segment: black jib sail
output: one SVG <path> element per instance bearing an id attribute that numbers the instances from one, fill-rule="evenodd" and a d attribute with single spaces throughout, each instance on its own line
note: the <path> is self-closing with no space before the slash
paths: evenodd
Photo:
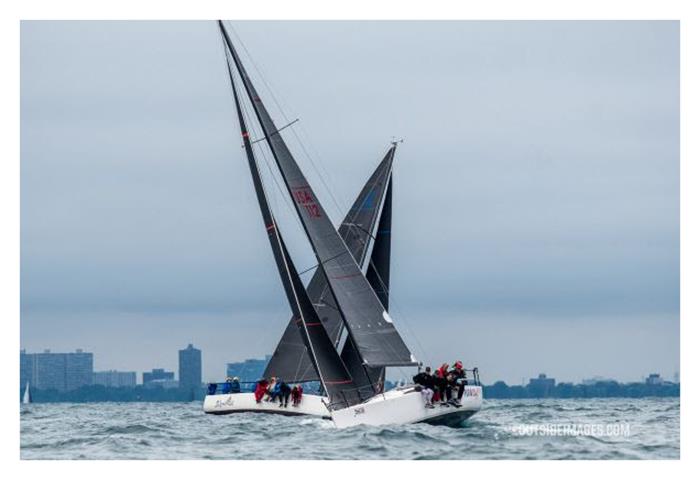
<path id="1" fill-rule="evenodd" d="M 368 252 L 371 236 L 370 232 L 374 231 L 382 204 L 382 200 L 392 168 L 395 146 L 392 146 L 366 183 L 340 226 L 338 232 L 359 265 L 362 265 Z M 294 382 L 318 380 L 303 339 L 299 335 L 298 329 L 292 318 L 287 326 L 265 370 L 264 377 L 279 376 Z M 317 269 L 307 287 L 307 293 L 331 339 L 336 345 L 339 343 L 343 328 L 343 321 L 327 283 L 322 269 Z M 353 376 L 356 382 L 366 383 L 364 372 L 360 371 L 362 378 Z M 382 219 L 387 214 L 381 214 Z"/>
<path id="2" fill-rule="evenodd" d="M 392 320 L 332 223 L 292 155 L 254 87 L 222 23 L 219 24 L 257 117 L 305 230 L 318 261 L 322 269 L 348 331 L 365 365 L 370 367 L 416 365 L 416 361 L 395 328 Z"/>
<path id="3" fill-rule="evenodd" d="M 319 378 L 322 383 L 331 403 L 342 402 L 352 404 L 359 402 L 355 386 L 325 329 L 321 323 L 301 281 L 271 212 L 269 206 L 255 158 L 238 95 L 230 63 L 228 63 L 229 75 L 246 154 L 263 220 L 267 230 L 270 243 L 283 285 L 292 310 L 296 326 L 300 330 Z"/>
<path id="4" fill-rule="evenodd" d="M 374 289 L 383 305 L 385 309 L 389 309 L 390 258 L 391 254 L 391 233 L 392 211 L 392 185 L 393 181 L 390 176 L 385 196 L 385 200 L 375 237 L 375 241 L 367 270 L 366 276 L 370 284 Z"/>

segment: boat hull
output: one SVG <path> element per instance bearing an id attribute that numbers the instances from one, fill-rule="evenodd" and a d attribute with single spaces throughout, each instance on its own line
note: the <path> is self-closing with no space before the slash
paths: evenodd
<path id="1" fill-rule="evenodd" d="M 292 406 L 291 401 L 287 407 L 280 407 L 278 401 L 272 402 L 263 401 L 258 404 L 255 400 L 254 394 L 249 392 L 241 393 L 206 395 L 203 404 L 203 409 L 205 413 L 219 415 L 252 412 L 259 413 L 265 413 L 292 416 L 312 416 L 330 419 L 329 411 L 323 402 L 327 400 L 326 397 L 308 394 L 304 394 L 300 403 L 298 406 Z"/>
<path id="2" fill-rule="evenodd" d="M 437 405 L 433 408 L 426 408 L 423 402 L 421 394 L 413 389 L 393 390 L 374 397 L 364 403 L 347 408 L 333 411 L 331 417 L 337 427 L 342 428 L 351 427 L 357 425 L 378 425 L 424 423 L 454 427 L 458 427 L 481 409 L 482 401 L 482 386 L 467 386 L 462 398 L 461 407 Z"/>

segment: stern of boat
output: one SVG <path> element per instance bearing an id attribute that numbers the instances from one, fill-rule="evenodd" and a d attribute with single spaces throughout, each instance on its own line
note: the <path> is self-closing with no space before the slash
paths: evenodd
<path id="1" fill-rule="evenodd" d="M 448 405 L 437 405 L 433 408 L 428 408 L 424 405 L 420 391 L 416 390 L 414 386 L 391 390 L 385 393 L 377 395 L 365 402 L 357 405 L 332 411 L 331 416 L 336 426 L 340 428 L 344 428 L 362 424 L 375 426 L 391 424 L 425 423 L 455 427 L 459 427 L 481 409 L 483 396 L 482 387 L 478 385 L 468 385 L 465 389 L 460 406 Z"/>

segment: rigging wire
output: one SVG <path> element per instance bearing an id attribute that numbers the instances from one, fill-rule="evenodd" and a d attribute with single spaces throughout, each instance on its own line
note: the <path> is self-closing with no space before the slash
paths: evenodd
<path id="1" fill-rule="evenodd" d="M 242 40 L 238 35 L 230 21 L 229 26 L 238 43 L 242 46 L 247 58 L 254 68 L 277 108 L 286 122 L 290 123 L 289 118 L 286 114 L 281 102 L 275 94 L 269 82 L 267 81 L 262 69 L 255 61 Z M 340 205 L 324 176 L 308 151 L 304 143 L 296 131 L 294 124 L 289 128 L 293 133 L 304 154 L 310 162 L 314 170 L 332 201 L 341 219 L 343 215 L 343 211 Z M 324 166 L 327 175 L 328 173 Z"/>
<path id="2" fill-rule="evenodd" d="M 267 336 L 264 334 L 257 337 L 253 350 L 254 351 L 266 350 L 265 344 L 268 344 L 272 333 L 266 329 Z M 228 68 L 231 68 L 230 58 L 226 44 L 222 37 L 223 56 Z M 243 368 L 240 373 L 241 377 L 249 372 L 249 366 L 244 363 Z M 233 95 L 233 91 L 229 87 L 228 91 L 232 104 L 236 102 Z M 282 302 L 276 302 L 272 301 L 276 309 L 280 308 Z M 226 76 L 230 73 L 226 70 Z M 234 78 L 234 82 L 236 82 L 235 75 Z"/>
<path id="3" fill-rule="evenodd" d="M 295 125 L 289 125 L 296 140 L 330 197 L 341 218 L 343 218 L 343 212 L 338 201 L 332 191 L 321 170 L 313 159 L 300 135 L 296 130 Z M 255 61 L 243 42 L 238 35 L 235 28 L 228 21 L 231 31 L 243 49 L 247 58 L 253 66 L 284 120 L 289 123 L 289 118 L 286 114 L 281 104 L 267 80 L 261 69 Z M 269 159 L 261 145 L 257 146 L 278 190 L 282 194 L 283 202 L 293 215 L 299 227 L 303 230 L 303 226 L 288 198 L 274 173 Z M 391 303 L 398 312 L 400 317 L 406 318 L 396 301 L 395 296 L 390 294 L 381 278 L 377 275 L 383 289 Z M 408 322 L 403 322 L 408 328 L 409 332 L 414 338 L 418 347 L 427 360 L 428 355 Z M 243 110 L 250 127 L 254 128 L 255 122 L 250 122 L 250 114 L 246 105 Z M 306 137 L 311 138 L 305 128 L 300 124 L 301 133 Z M 370 257 L 368 266 L 378 272 Z M 312 142 L 308 142 L 316 155 L 320 157 Z M 329 179 L 331 178 L 323 163 L 319 162 Z M 300 275 L 317 267 L 317 264 L 309 269 L 302 271 Z M 404 374 L 403 367 L 399 367 Z M 229 60 L 226 53 L 227 63 Z"/>
<path id="4" fill-rule="evenodd" d="M 247 111 L 245 105 L 241 104 L 241 109 L 248 123 L 250 120 L 250 115 Z M 303 316 L 297 295 L 296 291 L 293 286 L 291 291 L 293 291 L 300 314 L 303 320 Z M 299 357 L 299 361 L 296 369 L 295 376 L 296 376 L 301 368 L 304 358 L 303 354 Z M 285 266 L 287 269 L 287 274 L 290 275 L 289 266 L 287 262 L 291 262 L 291 258 L 284 258 Z M 274 230 L 278 242 L 281 242 L 280 232 L 278 226 Z M 264 195 L 268 199 L 267 190 L 261 178 L 261 182 L 264 194 Z M 269 168 L 270 166 L 264 153 L 264 149 L 258 149 L 262 153 Z M 323 378 L 321 373 L 319 370 L 318 374 L 320 382 L 323 384 Z M 313 346 L 309 352 L 311 356 L 315 358 L 315 354 L 313 352 Z M 278 225 L 276 220 L 273 213 L 273 222 Z M 280 187 L 275 178 L 275 182 L 279 188 Z M 304 353 L 307 353 L 307 350 L 305 346 Z M 254 127 L 254 122 L 250 125 Z M 304 323 L 304 328 L 306 331 L 306 326 Z"/>

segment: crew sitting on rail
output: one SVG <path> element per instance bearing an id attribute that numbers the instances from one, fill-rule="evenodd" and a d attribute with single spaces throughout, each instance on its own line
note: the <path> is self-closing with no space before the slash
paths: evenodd
<path id="1" fill-rule="evenodd" d="M 241 387 L 239 377 L 233 377 L 230 384 L 230 392 L 233 393 L 240 393 L 241 391 Z"/>
<path id="2" fill-rule="evenodd" d="M 278 379 L 277 385 L 279 388 L 279 395 L 278 393 L 280 403 L 279 407 L 288 407 L 289 398 L 291 393 L 291 389 L 289 385 L 281 379 Z"/>
<path id="3" fill-rule="evenodd" d="M 461 400 L 464 392 L 466 380 L 466 373 L 464 369 L 461 361 L 457 361 L 453 366 L 453 369 L 449 372 L 448 376 L 450 389 L 455 386 L 459 388 L 458 389 L 457 398 L 451 402 L 457 406 L 461 405 Z"/>
<path id="4" fill-rule="evenodd" d="M 274 383 L 270 390 L 269 398 L 267 399 L 273 403 L 276 399 L 281 398 L 281 391 L 282 383 L 281 379 L 275 377 L 274 379 Z"/>
<path id="5" fill-rule="evenodd" d="M 225 381 L 226 382 L 222 384 L 221 393 L 223 394 L 227 394 L 231 393 L 232 382 L 232 378 L 229 376 L 230 377 L 226 377 Z"/>
<path id="6" fill-rule="evenodd" d="M 274 396 L 274 392 L 277 381 L 276 377 L 272 376 L 267 386 L 265 401 L 272 401 Z"/>
<path id="7" fill-rule="evenodd" d="M 295 385 L 292 389 L 291 391 L 292 403 L 293 406 L 299 406 L 300 403 L 302 398 L 303 391 L 303 387 L 300 385 Z"/>
<path id="8" fill-rule="evenodd" d="M 420 372 L 415 376 L 413 378 L 414 383 L 415 383 L 421 387 L 421 394 L 426 408 L 434 408 L 433 401 L 434 390 L 435 386 L 435 382 L 434 378 L 431 373 L 431 367 L 426 367 L 424 372 Z"/>
<path id="9" fill-rule="evenodd" d="M 256 403 L 261 403 L 263 397 L 267 391 L 268 383 L 267 379 L 262 378 L 256 382 L 254 392 Z"/>
<path id="10" fill-rule="evenodd" d="M 435 372 L 433 376 L 435 384 L 436 392 L 435 397 L 435 401 L 441 401 L 442 405 L 447 405 L 447 401 L 450 399 L 450 395 L 447 378 L 449 365 L 447 363 L 443 363 Z"/>

